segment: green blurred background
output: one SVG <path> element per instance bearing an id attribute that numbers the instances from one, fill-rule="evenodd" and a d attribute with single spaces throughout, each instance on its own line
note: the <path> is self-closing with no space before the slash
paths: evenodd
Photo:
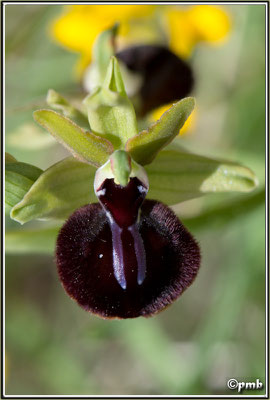
<path id="1" fill-rule="evenodd" d="M 117 321 L 102 320 L 83 311 L 66 295 L 59 282 L 52 254 L 38 253 L 42 243 L 29 252 L 20 253 L 20 243 L 15 242 L 6 257 L 6 394 L 11 395 L 109 395 L 156 395 L 237 394 L 227 389 L 227 380 L 232 377 L 245 381 L 260 379 L 265 384 L 265 216 L 264 193 L 265 143 L 265 5 L 225 6 L 232 19 L 232 30 L 226 43 L 220 47 L 198 46 L 191 59 L 196 78 L 197 119 L 195 129 L 178 140 L 188 149 L 200 154 L 239 161 L 252 168 L 261 182 L 255 193 L 236 195 L 213 195 L 183 203 L 178 209 L 185 223 L 199 241 L 202 251 L 202 266 L 195 282 L 178 301 L 154 318 Z M 6 5 L 6 150 L 19 160 L 45 168 L 66 156 L 65 150 L 44 134 L 44 143 L 35 145 L 31 139 L 19 140 L 18 129 L 25 123 L 32 123 L 32 111 L 45 105 L 45 97 L 48 89 L 53 88 L 64 95 L 79 96 L 81 91 L 73 75 L 73 67 L 77 57 L 53 43 L 47 33 L 49 21 L 61 12 L 61 5 L 21 5 Z M 23 228 L 7 217 L 6 226 L 7 231 L 42 226 L 41 222 L 30 223 Z M 260 391 L 248 394 L 264 394 Z"/>

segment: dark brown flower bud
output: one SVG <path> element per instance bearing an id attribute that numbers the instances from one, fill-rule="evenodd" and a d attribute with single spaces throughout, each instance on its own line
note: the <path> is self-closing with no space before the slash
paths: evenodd
<path id="1" fill-rule="evenodd" d="M 64 287 L 69 295 L 73 298 L 85 309 L 104 318 L 132 318 L 140 316 L 149 316 L 158 312 L 178 298 L 196 277 L 200 263 L 200 252 L 197 243 L 170 208 L 156 201 L 144 200 L 146 189 L 140 180 L 136 178 L 130 178 L 128 185 L 124 187 L 116 184 L 113 179 L 106 179 L 96 192 L 101 204 L 93 204 L 87 205 L 75 211 L 61 229 L 57 240 L 56 257 L 59 275 Z"/>
<path id="2" fill-rule="evenodd" d="M 123 62 L 131 71 L 140 73 L 143 77 L 143 82 L 139 92 L 141 104 L 138 114 L 142 116 L 146 114 L 155 108 L 168 103 L 179 100 L 187 96 L 192 91 L 194 79 L 192 70 L 189 64 L 178 57 L 165 47 L 156 45 L 139 45 L 124 49 L 116 54 L 117 58 Z"/>

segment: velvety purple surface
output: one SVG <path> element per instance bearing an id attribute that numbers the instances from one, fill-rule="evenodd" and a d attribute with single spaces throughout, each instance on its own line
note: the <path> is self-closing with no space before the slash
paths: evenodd
<path id="1" fill-rule="evenodd" d="M 83 308 L 104 318 L 132 318 L 140 316 L 149 316 L 158 312 L 178 298 L 181 294 L 192 282 L 196 276 L 200 263 L 200 251 L 197 243 L 175 215 L 168 207 L 155 201 L 145 200 L 142 206 L 138 228 L 144 245 L 146 260 L 146 277 L 139 286 L 137 279 L 137 261 L 133 235 L 128 229 L 124 230 L 121 238 L 124 250 L 124 270 L 126 281 L 126 290 L 121 287 L 114 274 L 112 248 L 112 233 L 109 221 L 101 205 L 96 203 L 85 206 L 75 211 L 61 229 L 57 241 L 56 258 L 60 280 L 68 294 L 78 302 Z"/>

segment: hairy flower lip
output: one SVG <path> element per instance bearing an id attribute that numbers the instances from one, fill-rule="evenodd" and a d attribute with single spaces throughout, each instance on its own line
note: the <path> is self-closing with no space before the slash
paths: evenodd
<path id="1" fill-rule="evenodd" d="M 140 316 L 150 316 L 156 314 L 177 299 L 196 277 L 200 263 L 200 252 L 199 247 L 195 240 L 178 219 L 170 208 L 163 204 L 150 200 L 145 200 L 141 208 L 141 217 L 138 226 L 144 243 L 146 254 L 146 278 L 140 286 L 137 282 L 137 274 L 133 267 L 135 258 L 134 252 L 126 252 L 125 267 L 127 282 L 127 287 L 124 291 L 115 278 L 112 265 L 112 235 L 108 220 L 100 204 L 95 203 L 81 208 L 74 212 L 62 228 L 57 239 L 56 255 L 59 277 L 66 291 L 82 308 L 103 318 L 134 318 Z M 131 235 L 123 237 L 124 245 L 128 248 L 131 242 Z"/>

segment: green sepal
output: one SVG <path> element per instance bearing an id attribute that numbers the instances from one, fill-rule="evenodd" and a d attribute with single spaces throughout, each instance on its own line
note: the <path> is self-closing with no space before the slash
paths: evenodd
<path id="1" fill-rule="evenodd" d="M 149 193 L 147 197 L 172 205 L 191 199 L 199 197 L 207 193 L 233 192 L 250 192 L 258 185 L 257 178 L 250 169 L 235 163 L 215 160 L 178 150 L 164 151 L 160 153 L 154 163 L 145 168 L 149 179 Z M 65 219 L 76 209 L 88 203 L 97 201 L 93 188 L 95 169 L 89 165 L 80 162 L 70 157 L 51 167 L 42 174 L 34 184 L 21 202 L 14 207 L 11 212 L 11 217 L 21 223 L 36 219 Z M 139 172 L 134 170 L 136 166 L 132 164 L 132 169 L 137 177 Z"/>
<path id="2" fill-rule="evenodd" d="M 76 209 L 86 204 L 97 201 L 94 193 L 93 184 L 96 169 L 88 164 L 77 161 L 74 157 L 69 157 L 55 164 L 43 172 L 24 197 L 12 210 L 10 214 L 11 218 L 22 224 L 34 219 L 65 219 Z"/>
<path id="3" fill-rule="evenodd" d="M 113 146 L 108 140 L 95 135 L 91 132 L 85 132 L 71 120 L 51 110 L 38 110 L 33 113 L 35 121 L 50 132 L 53 136 L 77 158 L 81 161 L 99 167 L 105 163 L 110 155 L 113 151 Z"/>
<path id="4" fill-rule="evenodd" d="M 151 163 L 160 151 L 172 141 L 177 135 L 194 108 L 195 104 L 195 98 L 189 97 L 180 101 L 175 104 L 161 116 L 161 118 L 153 124 L 146 130 L 142 131 L 137 135 L 129 139 L 126 144 L 125 149 L 138 164 L 145 165 Z"/>
<path id="5" fill-rule="evenodd" d="M 247 192 L 254 190 L 259 183 L 254 173 L 248 168 L 237 163 L 221 160 L 212 159 L 187 152 L 179 149 L 180 150 L 165 150 L 161 152 L 153 163 L 145 167 L 147 173 L 149 178 L 149 189 L 148 198 L 156 199 L 170 205 L 173 205 L 191 199 L 196 198 L 208 193 Z"/>
<path id="6" fill-rule="evenodd" d="M 88 116 L 91 129 L 95 134 L 110 140 L 116 150 L 119 149 L 124 149 L 126 141 L 132 137 L 138 134 L 138 130 L 136 117 L 133 105 L 126 95 L 124 84 L 121 75 L 118 63 L 116 57 L 111 57 L 106 76 L 102 87 L 97 87 L 91 95 L 87 96 L 84 102 L 88 111 Z"/>
<path id="7" fill-rule="evenodd" d="M 87 116 L 80 111 L 74 107 L 62 96 L 54 90 L 53 89 L 49 89 L 46 100 L 48 105 L 54 109 L 63 113 L 63 115 L 69 118 L 77 124 L 82 127 L 86 129 L 89 129 L 89 124 Z"/>
<path id="8" fill-rule="evenodd" d="M 21 162 L 13 161 L 6 153 L 5 174 L 5 213 L 9 214 L 11 209 L 19 202 L 20 202 L 31 187 L 41 174 L 42 170 L 32 165 Z"/>

